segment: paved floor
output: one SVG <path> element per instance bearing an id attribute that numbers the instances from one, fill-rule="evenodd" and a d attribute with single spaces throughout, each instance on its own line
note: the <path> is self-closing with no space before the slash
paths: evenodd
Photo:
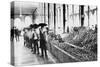
<path id="1" fill-rule="evenodd" d="M 24 42 L 23 37 L 20 37 L 20 41 L 17 42 L 14 40 L 15 54 L 15 65 L 17 66 L 22 65 L 20 66 L 27 65 L 40 64 L 48 64 L 55 63 L 58 61 L 49 53 L 51 52 L 47 52 L 48 54 L 48 59 L 43 58 L 38 55 L 34 54 L 32 54 L 30 49 L 23 46 L 23 40 Z"/>

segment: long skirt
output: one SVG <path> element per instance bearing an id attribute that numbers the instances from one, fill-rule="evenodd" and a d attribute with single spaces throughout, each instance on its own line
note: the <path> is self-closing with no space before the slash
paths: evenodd
<path id="1" fill-rule="evenodd" d="M 47 49 L 46 42 L 45 40 L 40 40 L 40 48 L 47 50 L 45 49 Z"/>

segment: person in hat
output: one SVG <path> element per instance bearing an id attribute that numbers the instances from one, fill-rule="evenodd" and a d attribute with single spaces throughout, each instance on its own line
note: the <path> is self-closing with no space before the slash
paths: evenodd
<path id="1" fill-rule="evenodd" d="M 32 38 L 32 44 L 34 44 L 33 50 L 34 49 L 33 53 L 36 54 L 36 53 L 39 54 L 39 46 L 38 45 L 39 37 L 36 31 L 36 30 L 38 27 L 37 23 L 36 25 L 35 23 L 32 28 L 33 33 Z"/>
<path id="2" fill-rule="evenodd" d="M 33 24 L 31 24 L 29 28 L 28 34 L 29 33 L 28 35 L 29 39 L 29 47 L 31 48 L 31 52 L 33 52 L 33 46 L 34 42 L 33 37 L 33 33 L 34 27 L 33 29 Z"/>
<path id="3" fill-rule="evenodd" d="M 16 41 L 19 41 L 19 31 L 16 27 L 14 30 Z"/>
<path id="4" fill-rule="evenodd" d="M 40 43 L 41 53 L 41 57 L 45 57 L 43 56 L 47 57 L 47 50 L 46 52 L 47 48 L 46 43 L 46 38 L 44 29 L 44 25 L 45 26 L 47 25 L 42 23 L 38 25 L 41 26 L 40 31 Z"/>
<path id="5" fill-rule="evenodd" d="M 27 28 L 25 28 L 23 29 L 24 33 L 23 35 L 24 39 L 24 46 L 27 47 L 28 45 L 27 46 L 28 42 L 29 38 L 28 39 L 27 32 L 28 32 Z"/>
<path id="6" fill-rule="evenodd" d="M 14 39 L 14 27 L 10 29 L 12 30 L 10 31 L 11 33 L 10 32 L 11 36 L 11 41 L 15 40 Z"/>
<path id="7" fill-rule="evenodd" d="M 34 37 L 34 53 L 37 54 L 35 53 L 39 54 L 39 44 L 38 46 L 39 37 L 36 31 L 36 29 L 34 29 L 34 35 L 33 33 Z"/>
<path id="8" fill-rule="evenodd" d="M 31 28 L 27 28 L 26 32 L 27 30 L 26 35 L 27 43 L 27 47 L 31 49 L 32 51 L 31 40 L 32 37 Z"/>

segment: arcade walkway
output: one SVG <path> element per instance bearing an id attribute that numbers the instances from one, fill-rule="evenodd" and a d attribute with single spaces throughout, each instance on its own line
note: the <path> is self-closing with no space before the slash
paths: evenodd
<path id="1" fill-rule="evenodd" d="M 41 57 L 35 54 L 32 54 L 30 49 L 25 47 L 24 48 L 23 37 L 20 37 L 20 41 L 16 42 L 17 41 L 13 41 L 16 43 L 14 43 L 15 51 L 15 65 L 17 66 L 22 65 L 20 66 L 27 65 L 40 64 L 49 64 L 56 63 L 57 60 L 48 52 L 48 59 L 45 59 L 44 57 L 44 59 Z"/>

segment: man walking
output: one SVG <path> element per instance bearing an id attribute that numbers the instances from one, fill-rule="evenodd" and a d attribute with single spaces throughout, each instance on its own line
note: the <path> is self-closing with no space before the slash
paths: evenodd
<path id="1" fill-rule="evenodd" d="M 40 31 L 40 43 L 41 53 L 41 57 L 44 57 L 44 55 L 47 59 L 47 50 L 46 52 L 47 49 L 47 45 L 46 47 L 47 41 L 46 43 L 46 38 L 44 30 L 44 26 L 46 26 L 46 25 L 41 23 L 40 26 L 41 26 Z"/>

